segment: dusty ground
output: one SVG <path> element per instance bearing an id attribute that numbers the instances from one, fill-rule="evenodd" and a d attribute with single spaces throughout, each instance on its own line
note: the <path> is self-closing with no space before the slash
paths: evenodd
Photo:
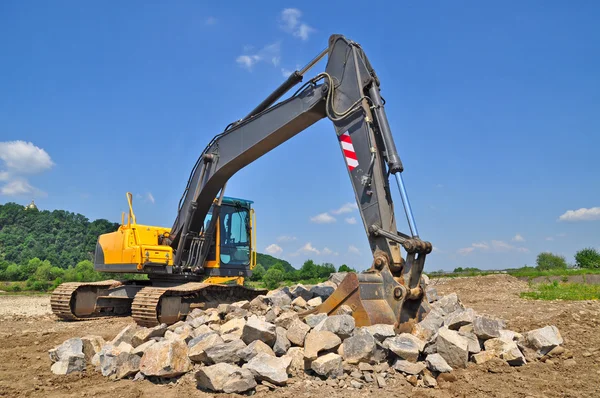
<path id="1" fill-rule="evenodd" d="M 564 347 L 572 353 L 575 365 L 565 366 L 565 358 L 559 358 L 552 364 L 538 362 L 515 368 L 507 366 L 471 365 L 467 369 L 455 371 L 456 381 L 440 383 L 439 389 L 412 388 L 400 375 L 389 381 L 385 389 L 368 388 L 356 391 L 342 390 L 322 385 L 308 385 L 302 379 L 288 387 L 271 392 L 257 392 L 256 397 L 293 398 L 327 395 L 332 398 L 344 398 L 364 396 L 387 397 L 600 397 L 600 302 L 545 302 L 520 299 L 519 293 L 527 289 L 527 284 L 507 275 L 484 276 L 441 281 L 437 287 L 441 294 L 457 292 L 463 303 L 479 312 L 502 317 L 508 321 L 508 328 L 517 331 L 525 331 L 551 324 L 557 325 L 565 340 Z M 84 374 L 56 376 L 51 373 L 47 350 L 61 343 L 68 338 L 88 334 L 98 334 L 109 340 L 123 327 L 132 322 L 130 318 L 119 318 L 73 323 L 59 322 L 51 315 L 43 315 L 48 309 L 48 297 L 0 296 L 0 397 L 151 397 L 172 398 L 185 396 L 200 397 L 215 396 L 196 390 L 190 373 L 172 384 L 157 385 L 147 381 L 135 382 L 127 380 L 110 381 L 90 369 Z"/>

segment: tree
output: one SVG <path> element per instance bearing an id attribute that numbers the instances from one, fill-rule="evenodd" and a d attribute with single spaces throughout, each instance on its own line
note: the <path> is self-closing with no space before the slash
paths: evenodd
<path id="1" fill-rule="evenodd" d="M 456 273 L 460 273 L 464 272 L 464 269 L 462 267 L 459 267 L 455 268 L 453 272 Z"/>
<path id="2" fill-rule="evenodd" d="M 600 253 L 596 249 L 592 248 L 586 248 L 577 252 L 575 256 L 576 263 L 577 267 L 581 268 L 592 269 L 596 269 L 600 268 Z"/>
<path id="3" fill-rule="evenodd" d="M 543 252 L 538 255 L 536 260 L 537 266 L 536 268 L 541 271 L 545 270 L 558 269 L 567 269 L 567 263 L 564 257 L 559 255 L 554 254 L 549 252 Z"/>
<path id="4" fill-rule="evenodd" d="M 284 272 L 280 269 L 279 269 L 274 266 L 268 269 L 263 277 L 263 281 L 267 289 L 271 290 L 276 289 L 284 278 Z"/>
<path id="5" fill-rule="evenodd" d="M 352 272 L 356 273 L 356 270 L 350 267 L 345 264 L 343 264 L 338 268 L 338 272 Z"/>
<path id="6" fill-rule="evenodd" d="M 250 278 L 250 280 L 255 281 L 260 281 L 263 277 L 265 273 L 266 272 L 264 267 L 260 264 L 257 264 L 253 271 L 252 275 Z"/>

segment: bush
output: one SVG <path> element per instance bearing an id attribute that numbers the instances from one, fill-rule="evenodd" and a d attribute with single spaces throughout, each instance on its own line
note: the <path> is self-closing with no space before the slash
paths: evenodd
<path id="1" fill-rule="evenodd" d="M 263 278 L 263 282 L 266 288 L 270 290 L 276 289 L 283 280 L 284 278 L 284 272 L 280 269 L 275 266 L 273 266 L 267 270 Z"/>
<path id="2" fill-rule="evenodd" d="M 538 255 L 536 261 L 537 265 L 536 269 L 540 270 L 561 269 L 567 269 L 567 263 L 564 257 L 547 252 L 543 252 Z"/>
<path id="3" fill-rule="evenodd" d="M 577 267 L 581 268 L 592 269 L 596 269 L 600 268 L 600 253 L 596 249 L 592 248 L 586 248 L 577 252 L 575 256 L 576 263 Z"/>
<path id="4" fill-rule="evenodd" d="M 265 273 L 266 272 L 264 267 L 260 264 L 257 264 L 252 273 L 252 275 L 250 278 L 251 281 L 258 281 L 262 279 Z"/>
<path id="5" fill-rule="evenodd" d="M 343 264 L 338 268 L 338 272 L 351 272 L 356 273 L 356 270 L 350 267 L 345 264 Z"/>

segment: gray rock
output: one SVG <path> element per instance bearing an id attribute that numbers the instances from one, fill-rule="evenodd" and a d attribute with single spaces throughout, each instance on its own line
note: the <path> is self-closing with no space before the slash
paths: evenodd
<path id="1" fill-rule="evenodd" d="M 348 306 L 350 305 L 341 305 L 335 313 L 334 315 L 347 315 L 352 316 L 353 312 L 352 307 Z"/>
<path id="2" fill-rule="evenodd" d="M 210 347 L 221 345 L 225 343 L 223 339 L 216 333 L 213 332 L 201 335 L 191 340 L 188 344 L 188 356 L 193 362 L 197 362 L 210 363 L 211 361 L 208 357 L 206 353 L 206 349 Z"/>
<path id="3" fill-rule="evenodd" d="M 248 309 L 252 311 L 266 311 L 268 308 L 270 304 L 270 300 L 264 295 L 260 295 L 256 297 L 249 303 L 249 307 Z"/>
<path id="4" fill-rule="evenodd" d="M 317 307 L 322 304 L 323 301 L 321 297 L 317 296 L 307 301 L 307 305 L 310 307 Z"/>
<path id="5" fill-rule="evenodd" d="M 474 333 L 462 332 L 458 331 L 459 335 L 463 337 L 467 340 L 468 344 L 468 350 L 470 354 L 475 354 L 480 352 L 481 348 L 479 340 L 475 334 Z"/>
<path id="6" fill-rule="evenodd" d="M 240 359 L 246 362 L 250 361 L 252 358 L 260 353 L 262 353 L 273 356 L 276 356 L 272 348 L 267 345 L 263 342 L 259 340 L 256 340 L 248 345 L 244 348 L 239 351 L 237 355 L 241 358 Z"/>
<path id="7" fill-rule="evenodd" d="M 64 375 L 85 370 L 85 359 L 83 354 L 80 356 L 68 356 L 65 360 L 61 360 L 54 363 L 51 367 L 51 373 L 59 375 Z"/>
<path id="8" fill-rule="evenodd" d="M 246 364 L 242 367 L 250 370 L 257 380 L 263 380 L 279 386 L 285 385 L 288 380 L 288 375 L 291 364 L 291 358 L 286 356 L 278 357 L 274 357 L 263 353 L 259 353 Z"/>
<path id="9" fill-rule="evenodd" d="M 543 356 L 549 352 L 555 347 L 563 344 L 563 339 L 557 327 L 553 325 L 551 326 L 546 326 L 542 328 L 530 331 L 524 334 L 525 344 L 536 351 L 539 356 Z"/>
<path id="10" fill-rule="evenodd" d="M 445 360 L 440 354 L 436 353 L 427 356 L 425 361 L 429 369 L 434 372 L 441 373 L 451 372 L 453 369 Z"/>
<path id="11" fill-rule="evenodd" d="M 183 321 L 179 321 L 175 323 L 168 326 L 166 330 L 174 332 L 178 327 L 182 326 L 187 323 Z M 207 315 L 212 316 L 213 313 L 216 313 L 214 312 L 207 312 Z"/>
<path id="12" fill-rule="evenodd" d="M 412 362 L 405 360 L 401 359 L 397 359 L 394 363 L 392 367 L 396 370 L 404 373 L 410 375 L 416 375 L 421 374 L 425 370 L 426 366 L 423 362 Z"/>
<path id="13" fill-rule="evenodd" d="M 442 298 L 432 304 L 431 303 L 431 308 L 436 310 L 440 312 L 444 316 L 452 313 L 460 309 L 464 309 L 464 307 L 460 301 L 456 293 L 452 293 L 442 297 Z"/>
<path id="14" fill-rule="evenodd" d="M 324 302 L 335 290 L 335 287 L 324 284 L 319 284 L 314 286 L 310 289 L 310 292 L 313 296 L 321 298 Z"/>
<path id="15" fill-rule="evenodd" d="M 288 329 L 290 328 L 291 324 L 295 321 L 299 319 L 298 314 L 292 311 L 287 311 L 289 312 L 284 312 L 277 317 L 274 323 L 277 327 L 281 327 L 287 330 Z"/>
<path id="16" fill-rule="evenodd" d="M 217 308 L 217 313 L 222 317 L 224 317 L 227 313 L 229 309 L 230 304 L 226 303 L 220 303 L 222 304 L 218 304 L 216 310 Z"/>
<path id="17" fill-rule="evenodd" d="M 256 340 L 260 340 L 264 342 L 269 346 L 273 346 L 277 338 L 275 325 L 261 320 L 257 317 L 253 315 L 248 320 L 246 324 L 243 329 L 242 340 L 247 344 L 251 343 L 251 342 Z"/>
<path id="18" fill-rule="evenodd" d="M 113 379 L 121 379 L 137 373 L 140 369 L 141 356 L 126 351 L 118 349 L 125 343 L 121 343 L 118 348 L 111 345 L 104 346 L 107 348 L 100 351 L 99 356 L 99 366 L 103 376 L 107 376 Z"/>
<path id="19" fill-rule="evenodd" d="M 140 362 L 140 372 L 146 376 L 175 377 L 183 374 L 191 370 L 192 364 L 188 356 L 188 346 L 182 341 L 172 341 L 164 340 L 153 345 L 146 350 L 143 355 Z"/>
<path id="20" fill-rule="evenodd" d="M 151 328 L 141 328 L 134 333 L 131 339 L 131 344 L 134 348 L 148 341 L 154 337 L 163 337 L 167 329 L 167 325 L 164 323 Z"/>
<path id="21" fill-rule="evenodd" d="M 468 360 L 468 341 L 457 332 L 444 327 L 439 329 L 436 344 L 437 351 L 452 368 L 465 368 Z"/>
<path id="22" fill-rule="evenodd" d="M 306 300 L 310 300 L 314 295 L 312 292 L 301 284 L 300 283 L 291 290 L 291 294 L 293 299 L 300 297 L 306 301 Z"/>
<path id="23" fill-rule="evenodd" d="M 476 316 L 473 321 L 473 330 L 477 337 L 483 340 L 500 337 L 501 335 L 500 331 L 505 328 L 505 322 L 501 320 L 488 317 L 484 316 Z"/>
<path id="24" fill-rule="evenodd" d="M 291 347 L 288 351 L 286 355 L 287 357 L 291 358 L 291 363 L 290 370 L 293 372 L 301 372 L 306 369 L 304 357 L 304 349 L 301 347 Z"/>
<path id="25" fill-rule="evenodd" d="M 384 388 L 388 385 L 387 384 L 385 381 L 384 377 L 380 376 L 376 376 L 376 381 L 379 388 Z"/>
<path id="26" fill-rule="evenodd" d="M 326 350 L 332 350 L 337 348 L 342 342 L 340 338 L 332 332 L 326 331 L 317 331 L 313 330 L 307 334 L 304 345 L 304 353 L 306 359 L 313 360 L 317 358 L 319 352 Z"/>
<path id="27" fill-rule="evenodd" d="M 138 325 L 134 324 L 126 327 L 112 340 L 111 344 L 114 346 L 118 346 L 121 342 L 125 342 L 132 345 L 133 347 L 132 341 L 133 337 L 138 330 L 139 329 Z"/>
<path id="28" fill-rule="evenodd" d="M 286 336 L 287 330 L 281 327 L 276 327 L 276 340 L 273 346 L 273 352 L 278 356 L 286 355 L 285 354 L 290 347 L 291 343 Z"/>
<path id="29" fill-rule="evenodd" d="M 204 350 L 207 359 L 208 364 L 214 364 L 223 362 L 230 363 L 238 363 L 241 359 L 238 353 L 245 348 L 246 348 L 246 344 L 241 340 L 235 340 L 231 342 L 227 342 L 207 347 Z"/>
<path id="30" fill-rule="evenodd" d="M 201 335 L 209 333 L 214 333 L 215 331 L 209 326 L 205 324 L 203 324 L 196 328 L 193 333 L 193 338 L 195 338 Z M 220 327 L 219 330 L 220 332 Z"/>
<path id="31" fill-rule="evenodd" d="M 439 310 L 435 309 L 431 309 L 429 313 L 425 317 L 422 321 L 417 324 L 415 328 L 417 334 L 421 339 L 425 341 L 429 341 L 436 334 L 439 329 L 443 324 L 444 320 L 443 315 Z"/>
<path id="32" fill-rule="evenodd" d="M 373 359 L 376 348 L 376 339 L 364 328 L 358 330 L 355 334 L 344 341 L 343 348 L 343 357 L 345 361 L 351 364 L 354 364 L 362 362 L 369 362 Z"/>
<path id="33" fill-rule="evenodd" d="M 524 365 L 526 362 L 525 358 L 519 349 L 516 342 L 512 341 L 508 341 L 504 339 L 500 338 L 493 338 L 485 341 L 484 344 L 485 350 L 489 352 L 494 352 L 497 357 L 504 360 L 511 365 L 516 366 Z"/>
<path id="34" fill-rule="evenodd" d="M 304 322 L 312 328 L 316 327 L 317 325 L 323 321 L 328 317 L 327 314 L 323 313 L 319 313 L 315 314 L 312 314 L 308 315 L 304 318 Z"/>
<path id="35" fill-rule="evenodd" d="M 376 325 L 366 326 L 361 328 L 372 335 L 377 341 L 382 342 L 388 338 L 396 335 L 393 325 L 385 324 L 374 324 Z"/>
<path id="36" fill-rule="evenodd" d="M 284 291 L 280 290 L 270 295 L 268 295 L 268 297 L 273 306 L 282 307 L 287 306 L 285 305 L 290 305 L 292 300 L 290 295 Z"/>
<path id="37" fill-rule="evenodd" d="M 83 350 L 83 342 L 81 338 L 72 338 L 65 341 L 60 345 L 48 351 L 49 357 L 52 362 L 67 361 L 71 358 L 85 358 Z M 74 359 L 70 362 L 75 363 Z"/>
<path id="38" fill-rule="evenodd" d="M 142 344 L 141 344 L 134 348 L 131 352 L 131 354 L 137 355 L 141 357 L 146 350 L 147 349 L 151 346 L 157 342 L 154 340 L 150 340 L 146 342 Z"/>
<path id="39" fill-rule="evenodd" d="M 171 336 L 171 338 L 179 339 L 183 340 L 187 343 L 192 339 L 194 334 L 194 330 L 190 325 L 186 324 L 183 325 L 177 328 L 172 332 L 174 336 Z M 165 339 L 167 335 L 168 330 L 166 333 L 165 331 Z"/>
<path id="40" fill-rule="evenodd" d="M 224 318 L 227 322 L 228 321 L 238 318 L 244 318 L 248 315 L 249 311 L 243 308 L 230 305 L 228 309 L 228 311 Z"/>
<path id="41" fill-rule="evenodd" d="M 439 298 L 438 294 L 437 289 L 436 289 L 432 287 L 427 287 L 425 290 L 427 299 L 429 303 L 432 303 L 438 300 Z"/>
<path id="42" fill-rule="evenodd" d="M 473 323 L 474 318 L 476 314 L 472 308 L 468 308 L 466 309 L 460 309 L 448 315 L 447 316 L 444 322 L 444 326 L 445 326 L 452 330 L 458 330 L 462 326 L 468 325 Z"/>
<path id="43" fill-rule="evenodd" d="M 414 335 L 407 333 L 403 333 L 401 334 L 387 339 L 383 342 L 384 347 L 395 353 L 399 358 L 412 362 L 417 362 L 420 352 L 424 349 L 425 343 Z"/>
<path id="44" fill-rule="evenodd" d="M 298 297 L 292 301 L 291 305 L 296 309 L 306 309 L 308 305 L 306 299 L 305 301 L 302 297 Z"/>
<path id="45" fill-rule="evenodd" d="M 306 336 L 310 330 L 310 326 L 303 322 L 298 319 L 295 319 L 288 329 L 286 336 L 289 341 L 293 344 L 297 346 L 304 346 L 304 343 Z"/>
<path id="46" fill-rule="evenodd" d="M 105 343 L 104 339 L 100 336 L 92 335 L 88 335 L 81 338 L 82 344 L 82 349 L 86 362 L 90 362 L 93 356 L 100 351 L 102 347 Z"/>
<path id="47" fill-rule="evenodd" d="M 502 329 L 504 330 L 500 330 L 500 338 L 506 341 L 515 341 L 517 342 L 522 341 L 523 337 L 521 334 L 510 330 Z"/>
<path id="48" fill-rule="evenodd" d="M 242 393 L 255 388 L 257 384 L 252 373 L 248 369 L 243 369 L 233 365 L 224 363 L 217 364 L 201 368 L 196 372 L 195 376 L 198 388 L 217 392 L 234 393 Z"/>
<path id="49" fill-rule="evenodd" d="M 314 328 L 314 330 L 319 331 L 329 331 L 335 334 L 344 339 L 350 336 L 354 330 L 355 326 L 355 321 L 353 317 L 349 315 L 334 315 L 328 317 Z"/>
<path id="50" fill-rule="evenodd" d="M 204 311 L 203 310 L 199 308 L 195 308 L 192 312 L 188 314 L 186 318 L 186 322 L 190 321 L 194 319 L 204 315 Z"/>
<path id="51" fill-rule="evenodd" d="M 329 275 L 328 281 L 334 283 L 336 286 L 340 284 L 345 278 L 348 274 L 347 272 L 336 272 L 338 273 L 333 273 Z"/>
<path id="52" fill-rule="evenodd" d="M 250 309 L 251 306 L 249 301 L 247 300 L 243 300 L 241 301 L 235 302 L 230 305 L 230 307 L 235 307 L 247 310 Z"/>
<path id="53" fill-rule="evenodd" d="M 322 376 L 329 377 L 339 377 L 343 374 L 342 359 L 340 355 L 333 353 L 329 353 L 319 357 L 311 363 L 311 369 L 316 373 Z"/>
<path id="54" fill-rule="evenodd" d="M 241 338 L 244 327 L 246 323 L 245 318 L 234 318 L 223 324 L 220 329 L 221 334 L 231 334 L 235 335 L 239 338 Z"/>

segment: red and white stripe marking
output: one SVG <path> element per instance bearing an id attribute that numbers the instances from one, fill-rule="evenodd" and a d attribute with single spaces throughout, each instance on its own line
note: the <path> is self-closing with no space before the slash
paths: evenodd
<path id="1" fill-rule="evenodd" d="M 350 171 L 359 165 L 357 158 L 351 138 L 348 132 L 346 132 L 339 136 L 340 142 L 345 156 L 346 162 Z"/>

